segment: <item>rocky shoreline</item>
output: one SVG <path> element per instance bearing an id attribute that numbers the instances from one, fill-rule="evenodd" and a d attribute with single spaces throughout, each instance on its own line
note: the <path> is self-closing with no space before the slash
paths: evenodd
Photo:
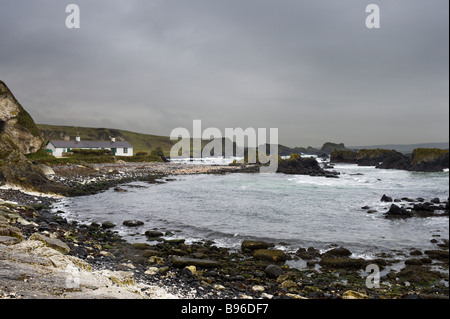
<path id="1" fill-rule="evenodd" d="M 416 298 L 425 299 L 449 298 L 448 282 L 449 252 L 448 239 L 435 235 L 430 239 L 436 249 L 422 251 L 417 249 L 381 253 L 369 260 L 357 256 L 347 249 L 330 243 L 329 249 L 321 250 L 311 247 L 295 247 L 291 253 L 274 248 L 277 243 L 244 240 L 239 250 L 217 247 L 213 241 L 201 241 L 188 244 L 182 239 L 172 239 L 158 230 L 153 230 L 146 235 L 153 240 L 146 243 L 131 243 L 124 240 L 114 230 L 114 225 L 93 223 L 88 225 L 68 221 L 56 214 L 51 213 L 50 206 L 59 199 L 24 193 L 18 190 L 0 189 L 0 198 L 15 204 L 0 201 L 0 298 L 165 298 L 239 299 L 250 298 L 279 299 L 384 299 Z M 209 166 L 200 167 L 178 164 L 122 164 L 118 163 L 87 167 L 53 167 L 53 180 L 73 187 L 78 185 L 83 194 L 111 187 L 130 179 L 153 178 L 154 182 L 161 176 L 198 173 L 226 173 L 229 168 Z M 369 288 L 366 281 L 369 274 L 368 265 L 376 265 L 380 270 L 379 288 Z M 431 200 L 411 202 L 411 208 L 422 203 L 427 208 L 446 204 Z M 401 205 L 398 201 L 387 196 L 383 200 Z M 297 263 L 304 263 L 305 267 L 293 267 Z"/>
<path id="2" fill-rule="evenodd" d="M 95 193 L 119 184 L 134 181 L 154 181 L 164 176 L 179 175 L 206 174 L 222 174 L 238 172 L 256 172 L 258 168 L 254 165 L 234 166 L 212 165 L 203 165 L 170 163 L 133 163 L 117 162 L 112 163 L 77 165 L 72 164 L 68 165 L 59 165 L 52 168 L 54 174 L 47 175 L 49 179 L 61 185 L 68 186 L 71 190 L 68 196 L 86 195 Z"/>

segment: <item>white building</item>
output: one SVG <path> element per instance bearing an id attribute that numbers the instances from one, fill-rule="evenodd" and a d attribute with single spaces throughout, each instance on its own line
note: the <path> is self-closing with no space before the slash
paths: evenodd
<path id="1" fill-rule="evenodd" d="M 120 141 L 116 142 L 114 138 L 109 141 L 81 141 L 78 136 L 75 141 L 71 140 L 51 140 L 47 143 L 46 148 L 49 153 L 56 157 L 62 157 L 63 153 L 70 152 L 71 149 L 84 149 L 99 150 L 103 149 L 111 151 L 113 155 L 118 156 L 133 156 L 133 146 L 129 143 L 125 141 Z"/>

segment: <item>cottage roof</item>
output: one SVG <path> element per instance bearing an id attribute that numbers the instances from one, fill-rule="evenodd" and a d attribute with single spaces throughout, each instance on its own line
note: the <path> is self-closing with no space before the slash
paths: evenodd
<path id="1" fill-rule="evenodd" d="M 125 141 L 118 141 L 114 142 L 110 141 L 78 141 L 68 140 L 70 141 L 62 140 L 50 140 L 49 143 L 53 144 L 55 148 L 69 148 L 73 149 L 80 148 L 132 148 L 131 144 Z"/>

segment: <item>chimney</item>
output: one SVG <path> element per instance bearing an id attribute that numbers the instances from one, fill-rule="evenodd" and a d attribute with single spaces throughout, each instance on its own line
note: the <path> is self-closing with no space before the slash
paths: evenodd
<path id="1" fill-rule="evenodd" d="M 111 137 L 111 142 L 114 142 L 112 143 L 116 142 L 116 138 L 115 137 Z"/>
<path id="2" fill-rule="evenodd" d="M 80 142 L 81 141 L 80 136 L 77 135 L 76 138 L 76 142 Z"/>

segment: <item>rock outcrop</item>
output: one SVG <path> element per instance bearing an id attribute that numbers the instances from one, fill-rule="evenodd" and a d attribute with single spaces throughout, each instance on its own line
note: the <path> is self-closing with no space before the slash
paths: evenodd
<path id="1" fill-rule="evenodd" d="M 19 187 L 25 190 L 46 193 L 64 194 L 69 191 L 69 187 L 59 184 L 48 179 L 44 172 L 39 165 L 34 164 L 18 151 L 14 150 L 5 160 L 0 160 L 0 185 L 5 183 L 11 186 Z"/>
<path id="2" fill-rule="evenodd" d="M 412 171 L 433 172 L 437 172 L 441 171 L 445 168 L 449 168 L 449 150 L 439 149 L 433 149 L 419 148 L 414 150 L 411 156 L 408 156 L 394 150 L 378 149 L 362 149 L 357 152 L 348 150 L 335 150 L 330 153 L 330 161 L 334 163 L 350 163 L 357 164 L 360 166 L 375 166 L 376 168 L 393 169 L 398 169 Z"/>
<path id="3" fill-rule="evenodd" d="M 8 156 L 11 151 L 18 151 L 23 154 L 33 153 L 40 149 L 44 141 L 39 131 L 32 118 L 24 109 L 16 99 L 3 81 L 0 81 L 0 158 L 4 158 Z"/>
<path id="4" fill-rule="evenodd" d="M 357 152 L 350 150 L 333 150 L 330 155 L 330 162 L 337 163 L 345 163 L 356 164 Z"/>
<path id="5" fill-rule="evenodd" d="M 411 159 L 411 170 L 420 171 L 440 171 L 445 168 L 449 168 L 449 150 L 440 149 L 434 148 L 418 148 L 413 151 Z"/>
<path id="6" fill-rule="evenodd" d="M 304 158 L 297 154 L 292 154 L 289 159 L 285 159 L 279 160 L 277 172 L 287 174 L 294 174 L 315 176 L 336 177 L 339 173 L 332 171 L 327 171 L 320 167 L 320 166 L 316 159 L 312 158 Z"/>
<path id="7" fill-rule="evenodd" d="M 335 143 L 328 142 L 324 143 L 321 149 L 321 151 L 327 154 L 329 154 L 334 150 L 346 150 L 344 143 L 338 143 L 340 144 Z"/>

